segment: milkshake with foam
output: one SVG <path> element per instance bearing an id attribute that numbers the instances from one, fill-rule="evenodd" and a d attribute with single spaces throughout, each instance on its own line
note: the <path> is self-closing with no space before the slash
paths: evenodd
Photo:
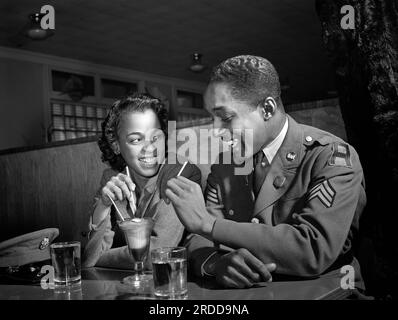
<path id="1" fill-rule="evenodd" d="M 153 220 L 150 218 L 133 218 L 135 219 L 126 220 L 119 223 L 119 228 L 123 231 L 130 253 L 136 262 L 143 262 L 146 258 L 149 250 L 150 238 L 153 226 Z"/>

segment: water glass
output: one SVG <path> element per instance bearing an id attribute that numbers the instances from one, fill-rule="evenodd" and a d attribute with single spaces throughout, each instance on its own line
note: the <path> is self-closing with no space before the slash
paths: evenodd
<path id="1" fill-rule="evenodd" d="M 71 242 L 60 242 L 51 244 L 50 248 L 52 264 L 54 268 L 54 284 L 57 286 L 67 286 L 75 284 L 81 282 L 81 253 L 80 242 L 76 241 Z"/>
<path id="2" fill-rule="evenodd" d="M 172 299 L 183 299 L 187 298 L 187 255 L 185 247 L 163 247 L 151 251 L 151 258 L 153 269 L 154 292 L 155 296 Z"/>

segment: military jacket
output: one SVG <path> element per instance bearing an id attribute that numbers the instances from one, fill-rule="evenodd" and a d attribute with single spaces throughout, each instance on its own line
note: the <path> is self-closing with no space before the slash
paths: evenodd
<path id="1" fill-rule="evenodd" d="M 193 236 L 187 244 L 190 256 L 190 263 L 197 274 L 203 274 L 203 264 L 212 252 L 218 249 L 220 245 L 231 249 L 246 248 L 265 263 L 276 262 L 278 274 L 308 277 L 317 276 L 338 265 L 343 265 L 352 260 L 352 242 L 358 230 L 359 218 L 366 202 L 363 172 L 358 155 L 352 146 L 332 134 L 310 126 L 299 124 L 288 115 L 288 130 L 284 140 L 272 162 L 268 173 L 255 200 L 252 189 L 252 174 L 244 175 L 236 175 L 236 165 L 223 164 L 223 154 L 220 155 L 218 163 L 212 165 L 205 191 L 207 210 L 217 218 L 212 231 L 213 243 L 197 235 Z"/>

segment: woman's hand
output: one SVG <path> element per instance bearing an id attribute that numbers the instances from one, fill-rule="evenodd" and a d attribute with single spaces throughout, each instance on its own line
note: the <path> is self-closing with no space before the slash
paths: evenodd
<path id="1" fill-rule="evenodd" d="M 101 202 L 107 207 L 111 207 L 112 203 L 109 197 L 113 199 L 111 200 L 118 201 L 116 200 L 122 201 L 126 199 L 130 202 L 135 200 L 135 195 L 134 193 L 135 189 L 135 185 L 131 179 L 131 178 L 124 174 L 120 173 L 116 176 L 113 176 L 106 184 L 101 191 Z"/>

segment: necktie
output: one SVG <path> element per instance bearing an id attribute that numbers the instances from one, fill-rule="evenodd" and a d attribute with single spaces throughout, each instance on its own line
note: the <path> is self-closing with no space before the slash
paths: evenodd
<path id="1" fill-rule="evenodd" d="M 264 153 L 261 149 L 254 157 L 254 162 L 253 183 L 253 189 L 255 197 L 257 198 L 259 192 L 268 172 L 270 168 L 270 163 L 269 163 L 267 158 Z"/>

